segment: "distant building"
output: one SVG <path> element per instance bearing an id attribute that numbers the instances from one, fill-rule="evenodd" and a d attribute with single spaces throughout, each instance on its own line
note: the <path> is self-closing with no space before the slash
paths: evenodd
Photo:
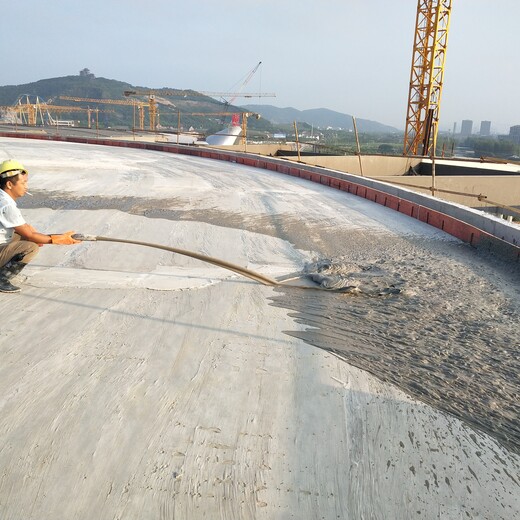
<path id="1" fill-rule="evenodd" d="M 490 136 L 491 134 L 491 122 L 489 121 L 481 121 L 480 128 L 480 136 Z"/>
<path id="2" fill-rule="evenodd" d="M 516 125 L 511 127 L 510 126 L 509 139 L 509 140 L 517 144 L 520 144 L 520 125 Z"/>
<path id="3" fill-rule="evenodd" d="M 87 68 L 80 70 L 79 75 L 82 77 L 93 78 L 91 79 L 95 78 L 95 76 L 92 72 L 91 74 L 90 70 Z"/>
<path id="4" fill-rule="evenodd" d="M 472 135 L 472 131 L 473 121 L 471 120 L 463 120 L 461 126 L 461 137 L 467 137 L 471 135 Z"/>

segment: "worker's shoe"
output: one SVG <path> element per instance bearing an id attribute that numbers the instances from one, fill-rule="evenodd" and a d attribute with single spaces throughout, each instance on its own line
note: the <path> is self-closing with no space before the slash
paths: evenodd
<path id="1" fill-rule="evenodd" d="M 8 280 L 4 278 L 0 275 L 0 293 L 15 293 L 20 292 L 20 288 L 11 284 Z"/>
<path id="2" fill-rule="evenodd" d="M 26 265 L 26 264 L 16 260 L 13 258 L 5 265 L 0 269 L 0 292 L 9 293 L 19 292 L 20 288 L 12 284 L 10 280 L 19 274 Z"/>

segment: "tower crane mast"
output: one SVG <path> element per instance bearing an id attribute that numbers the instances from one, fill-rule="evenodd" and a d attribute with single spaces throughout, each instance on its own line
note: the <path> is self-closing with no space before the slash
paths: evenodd
<path id="1" fill-rule="evenodd" d="M 446 52 L 447 46 L 452 0 L 418 0 L 413 53 L 410 79 L 408 104 L 404 142 L 404 155 L 430 155 L 434 150 L 434 145 L 437 136 Z"/>

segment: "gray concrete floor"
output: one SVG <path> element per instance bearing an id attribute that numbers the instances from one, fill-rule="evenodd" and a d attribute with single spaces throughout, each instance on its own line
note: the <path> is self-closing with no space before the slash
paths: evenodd
<path id="1" fill-rule="evenodd" d="M 272 304 L 277 291 L 195 260 L 137 246 L 91 242 L 73 246 L 46 246 L 26 271 L 28 278 L 19 295 L 0 295 L 0 311 L 5 320 L 0 332 L 0 513 L 1 519 L 136 519 L 151 518 L 294 519 L 513 518 L 520 513 L 518 454 L 454 416 L 416 400 L 398 388 L 289 333 L 309 330 L 288 309 Z M 0 158 L 14 157 L 30 170 L 29 188 L 35 197 L 19 201 L 29 222 L 42 232 L 78 232 L 153 242 L 216 256 L 277 278 L 301 271 L 312 259 L 348 252 L 348 237 L 357 234 L 356 244 L 401 240 L 458 246 L 459 242 L 421 223 L 349 195 L 297 179 L 227 163 L 151 152 L 0 138 Z"/>

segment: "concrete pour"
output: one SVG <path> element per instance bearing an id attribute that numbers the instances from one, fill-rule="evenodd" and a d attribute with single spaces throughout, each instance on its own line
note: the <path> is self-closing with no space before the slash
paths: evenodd
<path id="1" fill-rule="evenodd" d="M 140 519 L 147 518 L 296 519 L 513 518 L 520 513 L 520 458 L 491 437 L 451 415 L 411 398 L 400 389 L 285 331 L 310 330 L 283 307 L 270 304 L 276 290 L 195 260 L 139 246 L 91 242 L 73 246 L 47 246 L 24 272 L 28 277 L 19 295 L 0 295 L 3 323 L 0 334 L 0 518 L 5 519 Z M 0 158 L 20 159 L 30 171 L 29 188 L 35 195 L 19 200 L 28 221 L 42 232 L 77 232 L 159 243 L 217 257 L 275 277 L 301 271 L 311 260 L 380 241 L 461 247 L 459 242 L 415 220 L 350 195 L 298 179 L 232 164 L 153 152 L 80 145 L 0 139 Z M 358 236 L 355 245 L 344 238 Z"/>

